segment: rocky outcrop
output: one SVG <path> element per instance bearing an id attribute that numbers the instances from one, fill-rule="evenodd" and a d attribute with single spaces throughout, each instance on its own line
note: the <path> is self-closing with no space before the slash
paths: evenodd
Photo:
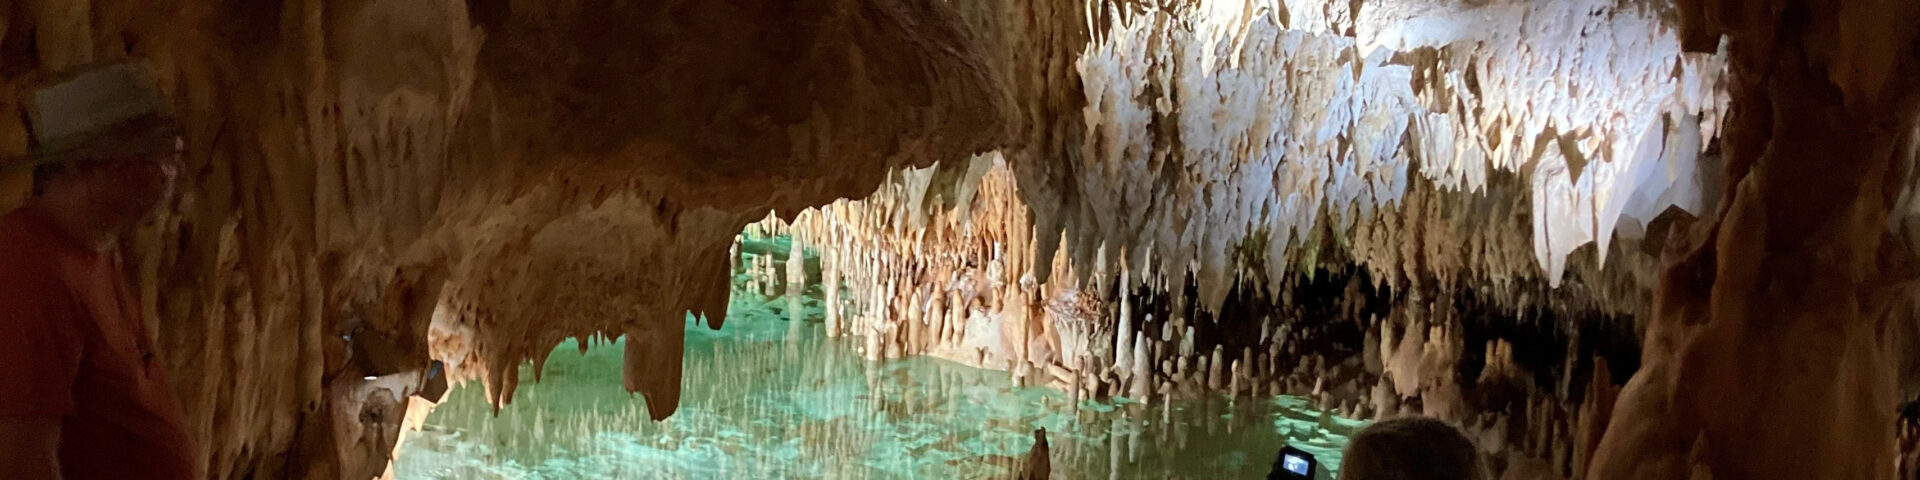
<path id="1" fill-rule="evenodd" d="M 1622 392 L 1587 476 L 1596 478 L 1712 476 L 1718 478 L 1891 478 L 1896 467 L 1896 418 L 1900 401 L 1896 359 L 1913 353 L 1888 350 L 1884 336 L 1909 328 L 1888 312 L 1912 277 L 1912 253 L 1887 232 L 1912 161 L 1915 121 L 1920 108 L 1920 33 L 1896 19 L 1920 14 L 1920 5 L 1898 2 L 1752 4 L 1709 0 L 1680 2 L 1686 45 L 1699 50 L 1724 36 L 1732 63 L 1731 108 L 1724 139 L 1728 187 L 1720 209 L 1680 242 L 1670 243 L 1646 340 L 1645 365 Z"/>
<path id="2" fill-rule="evenodd" d="M 539 362 L 562 338 L 631 335 L 627 387 L 644 395 L 656 418 L 672 413 L 680 382 L 678 341 L 689 309 L 720 325 L 727 294 L 727 246 L 740 227 L 772 210 L 786 212 L 872 191 L 889 170 L 991 150 L 1002 138 L 1004 86 L 987 63 L 976 35 L 945 2 L 830 0 L 793 2 L 423 1 L 154 2 L 57 0 L 16 2 L 5 11 L 4 80 L 13 89 L 37 73 L 130 56 L 149 60 L 173 99 L 188 140 L 184 192 L 158 222 L 122 242 L 149 318 L 156 326 L 208 478 L 365 478 L 380 473 L 418 372 L 432 358 L 445 359 L 457 374 L 480 377 L 497 403 L 510 402 L 522 361 Z M 8 101 L 0 145 L 17 154 L 26 146 L 16 106 Z M 369 370 L 363 350 L 383 344 L 396 362 Z"/>

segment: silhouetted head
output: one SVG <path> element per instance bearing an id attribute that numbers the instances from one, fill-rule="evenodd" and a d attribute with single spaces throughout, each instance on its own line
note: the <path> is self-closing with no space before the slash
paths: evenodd
<path id="1" fill-rule="evenodd" d="M 1353 437 L 1342 458 L 1339 474 L 1340 480 L 1484 480 L 1486 476 L 1480 457 L 1472 443 L 1457 428 L 1438 420 L 1425 417 L 1407 417 L 1376 422 Z"/>
<path id="2" fill-rule="evenodd" d="M 124 232 L 148 218 L 174 191 L 181 163 L 176 152 L 154 152 L 121 157 L 64 164 L 43 165 L 36 169 L 34 176 L 34 197 L 27 205 L 41 207 L 43 214 L 73 217 L 68 222 L 87 225 L 91 229 L 105 233 Z"/>
<path id="3" fill-rule="evenodd" d="M 168 101 L 143 61 L 127 61 L 85 66 L 50 76 L 23 94 L 32 146 L 26 156 L 8 159 L 4 166 L 11 171 L 22 163 L 32 166 L 32 195 L 23 206 L 30 212 L 56 224 L 75 240 L 96 245 L 129 230 L 146 219 L 171 195 L 181 169 L 179 155 L 184 147 L 179 130 L 170 117 Z"/>

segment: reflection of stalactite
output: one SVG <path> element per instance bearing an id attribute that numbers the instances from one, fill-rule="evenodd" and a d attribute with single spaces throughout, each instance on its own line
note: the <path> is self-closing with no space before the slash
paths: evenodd
<path id="1" fill-rule="evenodd" d="M 1569 471 L 1595 413 L 1581 413 L 1613 380 L 1591 379 L 1591 355 L 1609 342 L 1584 343 L 1548 360 L 1532 350 L 1516 353 L 1513 345 L 1555 344 L 1552 335 L 1575 336 L 1557 329 L 1544 333 L 1502 326 L 1529 322 L 1508 314 L 1483 320 L 1484 313 L 1451 302 L 1397 297 L 1356 267 L 1288 277 L 1277 297 L 1255 284 L 1233 290 L 1219 315 L 1156 288 L 1118 290 L 1134 283 L 1128 268 L 1117 269 L 1111 291 L 1083 290 L 1065 279 L 1038 289 L 1038 296 L 1007 296 L 1009 289 L 1027 288 L 1019 281 L 1006 281 L 1002 250 L 979 238 L 1005 235 L 1008 223 L 982 212 L 1019 212 L 994 206 L 1010 188 L 1002 166 L 984 175 L 973 208 L 964 222 L 940 211 L 930 213 L 924 230 L 895 230 L 884 222 L 901 219 L 897 184 L 862 202 L 847 202 L 797 217 L 794 233 L 834 252 L 822 255 L 825 273 L 845 269 L 846 303 L 869 327 L 848 331 L 864 337 L 870 357 L 929 354 L 979 366 L 1008 369 L 1022 382 L 1059 388 L 1076 400 L 1123 396 L 1171 408 L 1168 399 L 1218 395 L 1249 397 L 1288 393 L 1304 395 L 1339 414 L 1363 417 L 1416 413 L 1437 415 L 1465 425 L 1491 445 L 1514 445 L 1522 462 L 1537 458 L 1546 470 Z M 1522 303 L 1496 291 L 1467 305 L 1496 312 L 1519 304 L 1539 316 L 1587 312 L 1577 303 Z M 1009 307 L 1036 314 L 1025 338 L 1004 338 Z M 1055 256 L 1057 279 L 1072 278 L 1068 255 Z M 1584 395 L 1554 386 L 1576 381 Z M 1029 345 L 1028 357 L 1014 346 Z"/>
<path id="2" fill-rule="evenodd" d="M 1466 425 L 1519 471 L 1578 476 L 1594 461 L 1619 382 L 1638 370 L 1637 332 L 1648 329 L 1657 254 L 1733 194 L 1720 178 L 1721 138 L 1726 52 L 1686 53 L 1660 11 L 1584 0 L 1504 5 L 1371 6 L 1360 13 L 1316 8 L 1092 9 L 1091 40 L 1052 83 L 1080 87 L 1061 102 L 1055 88 L 1020 99 L 1045 124 L 1026 126 L 1045 141 L 1016 145 L 981 175 L 969 175 L 980 162 L 901 172 L 871 198 L 801 215 L 801 228 L 844 258 L 852 307 L 881 328 L 856 329 L 879 350 L 891 345 L 1014 372 L 1015 377 L 1066 388 L 1074 397 L 1302 393 L 1349 415 L 1427 413 Z M 914 341 L 930 318 L 948 318 L 934 342 Z M 899 310 L 927 305 L 930 294 L 948 315 Z M 1053 28 L 1059 16 L 1037 15 L 1037 28 Z M 1330 307 L 1313 297 L 1347 299 Z M 1433 28 L 1400 29 L 1403 20 Z"/>

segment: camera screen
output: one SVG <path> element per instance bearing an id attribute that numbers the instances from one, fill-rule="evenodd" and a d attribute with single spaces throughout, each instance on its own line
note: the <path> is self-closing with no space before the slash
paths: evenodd
<path id="1" fill-rule="evenodd" d="M 1286 454 L 1283 459 L 1283 468 L 1290 472 L 1301 475 L 1307 475 L 1309 470 L 1310 464 L 1308 460 L 1291 454 Z"/>

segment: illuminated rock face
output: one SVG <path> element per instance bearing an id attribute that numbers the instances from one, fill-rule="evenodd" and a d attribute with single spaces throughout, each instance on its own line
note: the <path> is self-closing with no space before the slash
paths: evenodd
<path id="1" fill-rule="evenodd" d="M 1920 6 L 1909 2 L 1863 2 L 1841 5 L 1796 1 L 1765 7 L 1738 2 L 1703 0 L 1678 4 L 1690 48 L 1724 36 L 1734 72 L 1724 146 L 1729 187 L 1719 210 L 1680 242 L 1670 243 L 1648 332 L 1645 367 L 1622 391 L 1588 476 L 1595 478 L 1710 476 L 1718 478 L 1893 478 L 1897 467 L 1910 479 L 1913 465 L 1900 466 L 1895 442 L 1899 403 L 1908 399 L 1910 342 L 1913 260 L 1910 241 L 1888 233 L 1910 210 L 1898 200 L 1908 194 L 1920 101 L 1920 31 L 1892 19 L 1920 15 Z M 1902 442 L 1911 450 L 1911 431 Z"/>
<path id="2" fill-rule="evenodd" d="M 1013 161 L 1030 203 L 1062 205 L 1056 209 L 1034 209 L 1046 253 L 1058 225 L 1068 254 L 1085 262 L 1103 245 L 1109 256 L 1174 275 L 1193 274 L 1202 304 L 1216 310 L 1242 269 L 1283 277 L 1306 250 L 1345 249 L 1390 286 L 1416 286 L 1455 278 L 1560 283 L 1574 248 L 1597 242 L 1600 264 L 1607 262 L 1614 227 L 1624 221 L 1644 225 L 1672 204 L 1699 215 L 1703 205 L 1697 159 L 1721 118 L 1720 57 L 1681 53 L 1673 32 L 1653 10 L 1577 1 L 1486 5 L 1366 4 L 1356 18 L 1323 25 L 1300 13 L 1318 5 L 1275 6 L 1271 10 L 1222 8 L 1140 13 L 1108 6 L 1109 24 L 1076 62 L 1085 90 L 1085 142 L 1067 153 L 1073 168 L 1043 171 Z M 1484 250 L 1517 250 L 1531 255 L 1474 257 L 1467 249 L 1423 247 L 1459 239 L 1426 228 L 1372 229 L 1377 211 L 1413 208 L 1407 196 L 1423 180 L 1444 191 L 1486 192 L 1495 175 L 1517 174 L 1522 188 L 1505 192 L 1531 219 L 1522 239 L 1494 239 Z"/>
<path id="3" fill-rule="evenodd" d="M 1515 471 L 1588 478 L 1678 477 L 1698 469 L 1724 475 L 1769 477 L 1766 461 L 1745 461 L 1740 447 L 1788 455 L 1789 438 L 1805 438 L 1833 452 L 1862 451 L 1860 468 L 1816 460 L 1782 472 L 1878 478 L 1893 471 L 1896 408 L 1916 397 L 1913 340 L 1912 289 L 1880 278 L 1900 273 L 1913 240 L 1912 160 L 1912 104 L 1887 82 L 1915 63 L 1902 29 L 1844 30 L 1848 36 L 1890 35 L 1888 50 L 1852 52 L 1857 72 L 1825 76 L 1863 92 L 1837 111 L 1828 99 L 1798 99 L 1790 116 L 1752 86 L 1750 104 L 1739 103 L 1739 41 L 1686 39 L 1671 7 L 1577 2 L 1204 3 L 1171 11 L 1096 3 L 1079 13 L 1011 1 L 961 8 L 975 26 L 1024 15 L 1041 33 L 988 39 L 988 53 L 1045 79 L 1022 79 L 1013 104 L 1026 113 L 991 174 L 955 177 L 960 166 L 903 173 L 873 196 L 799 216 L 793 230 L 828 251 L 827 269 L 844 269 L 856 328 L 878 356 L 922 352 L 995 368 L 1079 395 L 1117 395 L 1154 400 L 1193 391 L 1245 395 L 1266 387 L 1316 396 L 1327 407 L 1364 416 L 1422 412 L 1463 424 Z M 1829 279 L 1817 286 L 1851 307 L 1821 310 L 1775 294 L 1767 317 L 1856 319 L 1858 330 L 1805 335 L 1826 342 L 1791 352 L 1782 332 L 1698 337 L 1713 286 L 1712 270 L 1759 260 L 1764 248 L 1731 255 L 1712 244 L 1783 236 L 1807 259 L 1787 270 L 1744 273 L 1750 281 L 1788 274 Z M 1804 113 L 1834 124 L 1798 133 L 1800 145 L 1837 145 L 1877 167 L 1828 173 L 1806 161 L 1790 173 L 1833 188 L 1803 189 L 1806 200 L 1864 190 L 1852 205 L 1790 210 L 1791 224 L 1728 221 L 1742 189 L 1789 188 L 1790 181 L 1741 186 L 1767 139 L 1801 122 Z M 959 342 L 918 350 L 911 330 L 925 318 L 964 318 Z M 1805 416 L 1794 436 L 1758 434 L 1777 394 L 1804 397 L 1780 406 Z M 1844 372 L 1840 385 L 1812 387 L 1807 378 L 1748 383 L 1792 364 L 1824 365 L 1822 372 Z M 1705 454 L 1673 471 L 1609 471 L 1621 465 L 1663 468 L 1654 459 Z M 1709 426 L 1674 420 L 1681 387 Z M 1345 291 L 1316 289 L 1315 270 L 1348 279 Z M 1714 409 L 1730 396 L 1757 402 L 1747 413 Z M 1759 117 L 1743 147 L 1722 136 Z M 1332 310 L 1306 305 L 1313 294 L 1344 297 Z M 1805 233 L 1839 227 L 1845 218 L 1849 241 Z M 1750 351 L 1737 347 L 1760 336 L 1784 343 Z M 1887 128 L 1841 133 L 1850 118 Z M 940 198 L 959 199 L 962 209 L 942 214 Z M 1230 336 L 1258 338 L 1243 355 Z M 942 195 L 975 190 L 1017 197 Z M 1702 244 L 1693 229 L 1721 231 Z M 1695 435 L 1739 437 L 1696 443 Z M 998 215 L 963 209 L 992 204 Z"/>

